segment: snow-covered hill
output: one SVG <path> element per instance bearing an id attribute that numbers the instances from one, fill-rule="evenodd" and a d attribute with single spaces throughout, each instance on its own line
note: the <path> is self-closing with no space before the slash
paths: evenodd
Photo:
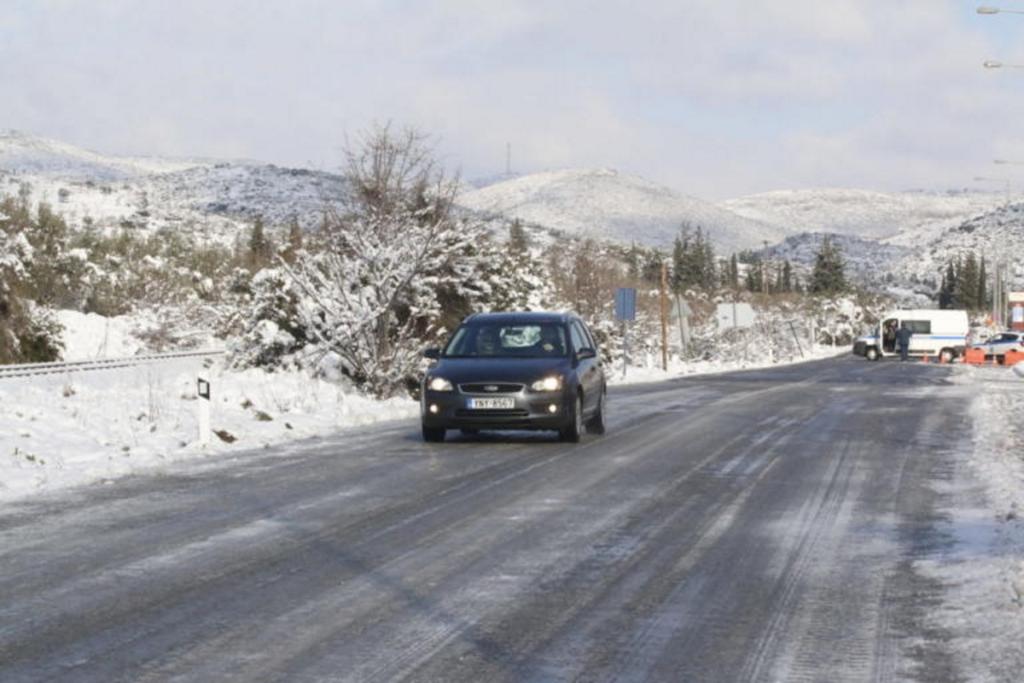
<path id="1" fill-rule="evenodd" d="M 177 206 L 184 210 L 207 214 L 251 220 L 259 216 L 271 224 L 282 224 L 295 217 L 305 224 L 314 224 L 322 215 L 326 204 L 337 199 L 342 191 L 343 182 L 340 176 L 306 169 L 283 168 L 273 165 L 241 165 L 222 163 L 213 166 L 192 168 L 184 171 L 151 177 L 147 184 L 148 198 L 151 204 Z"/>
<path id="2" fill-rule="evenodd" d="M 281 226 L 296 217 L 304 226 L 317 225 L 336 177 L 318 173 L 267 166 L 219 165 L 108 182 L 0 172 L 0 196 L 16 194 L 27 186 L 31 203 L 46 202 L 64 217 L 72 229 L 80 229 L 89 224 L 103 230 L 125 228 L 150 231 L 173 228 L 230 245 L 260 215 L 267 224 Z"/>
<path id="3" fill-rule="evenodd" d="M 58 141 L 13 130 L 0 130 L 0 169 L 13 174 L 26 174 L 40 176 L 99 181 L 115 181 L 149 174 L 174 172 L 199 166 L 208 166 L 217 162 L 207 159 L 173 159 L 154 157 L 121 157 L 100 154 Z"/>
<path id="4" fill-rule="evenodd" d="M 831 234 L 832 242 L 841 251 L 846 267 L 846 276 L 857 283 L 881 285 L 896 264 L 914 252 L 909 248 L 883 244 L 873 240 L 863 239 L 849 235 Z M 760 252 L 763 257 L 772 262 L 790 261 L 802 273 L 806 274 L 811 270 L 826 234 L 820 233 L 802 233 L 787 237 L 784 241 Z"/>
<path id="5" fill-rule="evenodd" d="M 908 254 L 892 266 L 895 274 L 930 280 L 937 283 L 941 278 L 941 272 L 947 263 L 972 252 L 979 258 L 984 258 L 990 265 L 997 262 L 1005 263 L 1009 267 L 1010 285 L 1015 289 L 1024 288 L 1024 203 L 1017 202 L 973 217 L 936 235 L 920 234 L 919 246 L 910 250 Z"/>
<path id="6" fill-rule="evenodd" d="M 748 218 L 776 225 L 788 234 L 806 232 L 838 233 L 868 239 L 894 238 L 901 234 L 921 228 L 929 228 L 936 234 L 973 216 L 992 209 L 1005 201 L 1003 194 L 961 191 L 939 192 L 910 192 L 888 193 L 854 189 L 778 190 L 722 202 L 721 207 Z"/>
<path id="7" fill-rule="evenodd" d="M 341 192 L 340 176 L 304 169 L 291 169 L 247 161 L 179 160 L 155 158 L 127 158 L 106 156 L 40 137 L 9 131 L 0 133 L 0 196 L 16 194 L 27 186 L 32 203 L 46 202 L 63 215 L 72 228 L 80 228 L 89 223 L 101 229 L 129 228 L 152 230 L 168 228 L 202 234 L 229 243 L 259 215 L 270 225 L 281 225 L 295 217 L 306 226 L 317 223 L 326 203 Z"/>
<path id="8" fill-rule="evenodd" d="M 459 203 L 468 208 L 488 215 L 499 214 L 576 235 L 657 246 L 670 246 L 684 222 L 707 231 L 720 254 L 763 246 L 764 242 L 775 243 L 785 236 L 784 231 L 773 225 L 739 216 L 710 202 L 682 195 L 639 177 L 610 170 L 583 169 L 538 173 L 492 184 L 460 195 Z"/>

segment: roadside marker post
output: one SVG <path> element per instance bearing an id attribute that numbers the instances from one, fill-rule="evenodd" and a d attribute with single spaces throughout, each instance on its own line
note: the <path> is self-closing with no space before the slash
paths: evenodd
<path id="1" fill-rule="evenodd" d="M 198 419 L 199 431 L 199 441 L 202 446 L 207 446 L 210 442 L 211 427 L 210 386 L 210 382 L 198 376 L 197 383 Z"/>
<path id="2" fill-rule="evenodd" d="M 628 323 L 635 320 L 636 314 L 636 288 L 617 288 L 615 295 L 615 316 L 616 320 L 621 322 L 623 327 L 623 368 L 622 375 L 625 379 L 629 358 L 628 333 L 629 328 Z"/>

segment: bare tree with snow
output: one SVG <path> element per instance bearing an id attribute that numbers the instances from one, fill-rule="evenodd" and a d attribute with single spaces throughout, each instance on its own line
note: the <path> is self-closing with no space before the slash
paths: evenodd
<path id="1" fill-rule="evenodd" d="M 452 207 L 458 184 L 437 165 L 425 135 L 411 129 L 396 133 L 387 125 L 372 128 L 347 152 L 346 185 L 340 204 L 330 207 L 316 247 L 308 250 L 288 269 L 300 298 L 297 313 L 310 338 L 322 352 L 336 353 L 344 373 L 376 396 L 389 396 L 400 390 L 417 371 L 422 343 L 443 332 L 437 325 L 443 306 L 442 292 L 460 293 L 465 287 L 473 287 L 472 272 L 457 257 L 473 250 L 484 236 L 483 228 L 455 217 Z"/>

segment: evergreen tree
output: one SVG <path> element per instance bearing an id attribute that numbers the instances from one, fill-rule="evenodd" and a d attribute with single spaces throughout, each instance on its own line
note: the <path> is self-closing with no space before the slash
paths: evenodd
<path id="1" fill-rule="evenodd" d="M 945 270 L 943 273 L 941 285 L 937 296 L 939 308 L 944 309 L 953 308 L 955 303 L 955 290 L 956 274 L 953 262 L 949 261 Z"/>
<path id="2" fill-rule="evenodd" d="M 760 260 L 760 257 L 753 255 L 752 260 L 748 265 L 746 272 L 745 283 L 747 290 L 751 292 L 762 292 L 764 288 L 763 265 Z"/>
<path id="3" fill-rule="evenodd" d="M 977 285 L 977 301 L 979 309 L 986 309 L 989 304 L 989 299 L 987 289 L 987 277 L 985 258 L 981 257 L 979 275 Z"/>
<path id="4" fill-rule="evenodd" d="M 525 230 L 520 222 L 517 218 L 509 227 L 509 231 L 508 250 L 515 258 L 520 259 L 527 257 L 529 253 L 529 240 Z"/>
<path id="5" fill-rule="evenodd" d="M 789 293 L 793 291 L 793 273 L 791 263 L 786 259 L 783 265 L 782 272 L 782 285 L 780 289 L 781 292 Z"/>
<path id="6" fill-rule="evenodd" d="M 675 291 L 680 292 L 690 288 L 702 289 L 706 291 L 714 290 L 718 282 L 717 277 L 716 259 L 712 245 L 705 235 L 702 228 L 698 226 L 692 234 L 690 225 L 685 223 L 680 227 L 680 233 L 675 239 L 672 258 L 672 267 L 673 273 L 672 286 Z"/>
<path id="7" fill-rule="evenodd" d="M 815 294 L 834 295 L 846 291 L 847 285 L 845 278 L 845 265 L 839 249 L 833 244 L 830 236 L 826 235 L 823 240 L 821 247 L 816 257 L 814 268 L 811 276 L 810 291 Z"/>
<path id="8" fill-rule="evenodd" d="M 273 251 L 272 245 L 265 231 L 262 217 L 257 217 L 253 224 L 250 234 L 249 247 L 249 264 L 253 271 L 258 270 L 269 264 Z"/>
<path id="9" fill-rule="evenodd" d="M 303 248 L 303 236 L 301 227 L 297 218 L 293 217 L 289 225 L 287 240 L 287 245 L 282 255 L 283 260 L 290 265 L 295 263 L 297 255 Z"/>
<path id="10" fill-rule="evenodd" d="M 959 287 L 956 298 L 963 307 L 972 310 L 979 309 L 978 298 L 979 265 L 975 254 L 969 251 L 961 266 L 957 283 Z"/>
<path id="11" fill-rule="evenodd" d="M 671 290 L 677 294 L 682 293 L 685 288 L 685 279 L 687 263 L 686 254 L 686 248 L 680 235 L 677 235 L 674 241 L 672 259 L 672 269 L 670 281 Z"/>
<path id="12" fill-rule="evenodd" d="M 704 289 L 709 291 L 714 289 L 717 280 L 716 269 L 716 259 L 713 247 L 709 238 L 702 234 L 701 230 L 698 227 L 698 235 L 701 252 L 701 284 Z"/>
<path id="13" fill-rule="evenodd" d="M 641 276 L 646 283 L 656 286 L 660 284 L 661 278 L 661 271 L 663 260 L 662 254 L 656 250 L 651 250 L 646 255 L 643 261 Z"/>

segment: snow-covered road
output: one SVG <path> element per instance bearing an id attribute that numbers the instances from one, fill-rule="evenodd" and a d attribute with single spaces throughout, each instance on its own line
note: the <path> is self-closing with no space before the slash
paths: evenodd
<path id="1" fill-rule="evenodd" d="M 614 389 L 609 434 L 568 445 L 535 435 L 454 439 L 444 444 L 423 445 L 412 421 L 356 429 L 329 439 L 167 468 L 163 474 L 38 496 L 0 508 L 0 675 L 2 681 L 229 680 L 439 680 L 950 681 L 973 677 L 957 650 L 962 634 L 934 617 L 950 601 L 951 581 L 934 571 L 956 553 L 950 492 L 972 447 L 972 419 L 949 367 L 859 361 L 850 358 Z M 1018 643 L 988 650 L 1012 666 Z"/>

